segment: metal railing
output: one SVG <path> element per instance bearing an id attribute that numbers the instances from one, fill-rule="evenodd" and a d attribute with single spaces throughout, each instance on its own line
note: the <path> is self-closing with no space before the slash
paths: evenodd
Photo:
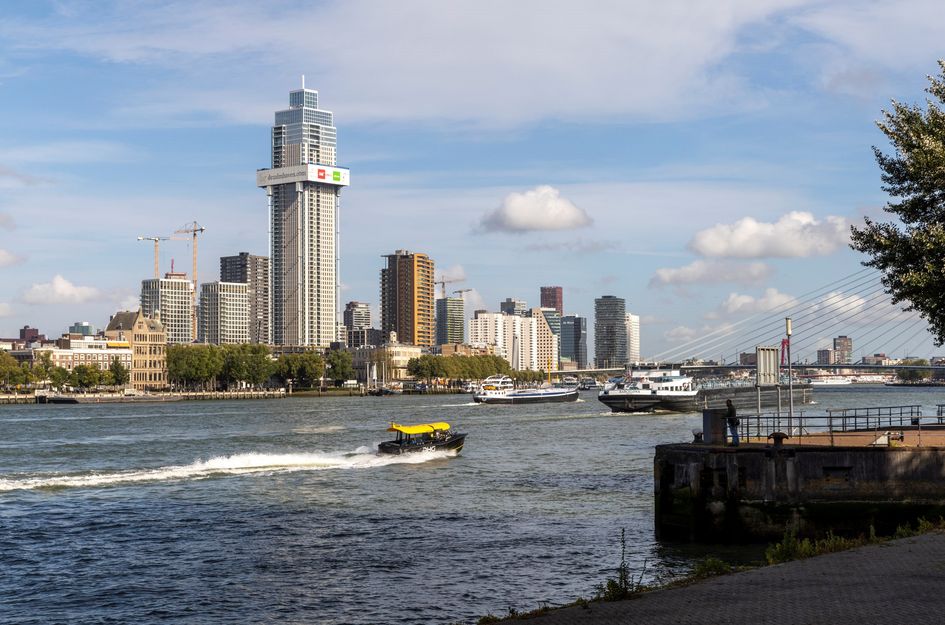
<path id="1" fill-rule="evenodd" d="M 921 405 L 910 405 L 826 410 L 822 413 L 812 413 L 805 411 L 796 411 L 793 420 L 789 420 L 783 412 L 765 412 L 758 414 L 739 414 L 739 436 L 744 439 L 767 440 L 772 433 L 782 432 L 802 443 L 805 436 L 829 434 L 830 446 L 835 444 L 834 433 L 874 433 L 878 436 L 887 430 L 909 428 L 917 428 L 920 432 L 923 426 L 945 426 L 945 403 L 937 406 L 936 416 L 923 416 Z"/>

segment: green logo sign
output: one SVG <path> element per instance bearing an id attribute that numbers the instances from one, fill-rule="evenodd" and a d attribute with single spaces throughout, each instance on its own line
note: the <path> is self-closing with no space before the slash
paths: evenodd
<path id="1" fill-rule="evenodd" d="M 334 171 L 333 174 L 333 180 L 337 182 L 341 182 L 341 172 L 339 171 Z"/>

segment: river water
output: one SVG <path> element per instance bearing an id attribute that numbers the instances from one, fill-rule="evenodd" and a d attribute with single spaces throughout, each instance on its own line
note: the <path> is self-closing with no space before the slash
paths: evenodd
<path id="1" fill-rule="evenodd" d="M 700 415 L 612 415 L 588 392 L 578 403 L 525 406 L 485 406 L 468 403 L 469 395 L 366 398 L 297 398 L 263 401 L 180 402 L 160 405 L 1 406 L 0 419 L 0 621 L 13 623 L 100 622 L 402 624 L 474 622 L 479 615 L 567 602 L 594 594 L 594 586 L 613 574 L 620 560 L 620 530 L 625 529 L 629 565 L 647 579 L 679 569 L 716 548 L 658 544 L 653 535 L 652 464 L 654 444 L 687 441 L 702 419 Z M 404 423 L 444 420 L 470 435 L 458 458 L 436 453 L 381 458 L 374 452 L 391 420 Z M 929 415 L 945 398 L 941 389 L 847 388 L 815 391 L 820 408 L 921 404 Z"/>

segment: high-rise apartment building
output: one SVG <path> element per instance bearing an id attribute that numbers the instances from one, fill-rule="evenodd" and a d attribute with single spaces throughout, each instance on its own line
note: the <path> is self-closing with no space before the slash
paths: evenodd
<path id="1" fill-rule="evenodd" d="M 833 350 L 835 353 L 835 364 L 851 364 L 853 357 L 853 345 L 852 338 L 842 335 L 833 339 Z"/>
<path id="2" fill-rule="evenodd" d="M 471 345 L 494 348 L 496 354 L 507 360 L 512 368 L 518 370 L 549 370 L 558 371 L 558 337 L 552 333 L 544 317 L 538 309 L 534 309 L 529 317 L 502 313 L 478 312 L 469 325 L 469 341 Z"/>
<path id="3" fill-rule="evenodd" d="M 540 289 L 540 306 L 543 308 L 553 308 L 557 311 L 559 316 L 563 316 L 563 289 L 559 286 L 542 286 Z"/>
<path id="4" fill-rule="evenodd" d="M 500 313 L 511 315 L 523 316 L 527 313 L 528 309 L 525 299 L 523 300 L 512 298 L 507 298 L 502 302 L 500 302 Z"/>
<path id="5" fill-rule="evenodd" d="M 371 314 L 369 304 L 365 302 L 351 301 L 345 305 L 345 309 L 343 313 L 343 320 L 346 330 L 369 328 L 371 327 Z"/>
<path id="6" fill-rule="evenodd" d="M 816 364 L 821 365 L 827 365 L 838 364 L 837 358 L 837 354 L 835 350 L 825 348 L 816 350 Z"/>
<path id="7" fill-rule="evenodd" d="M 387 266 L 381 270 L 381 328 L 388 336 L 392 332 L 396 332 L 398 341 L 402 343 L 423 346 L 433 346 L 435 342 L 434 289 L 434 262 L 426 254 L 410 252 L 406 250 L 398 250 L 394 254 L 386 255 Z"/>
<path id="8" fill-rule="evenodd" d="M 631 313 L 626 313 L 625 319 L 627 332 L 627 358 L 629 362 L 639 362 L 641 358 L 640 343 L 640 317 Z"/>
<path id="9" fill-rule="evenodd" d="M 289 93 L 289 109 L 276 112 L 271 139 L 271 168 L 257 171 L 257 186 L 265 189 L 269 200 L 270 223 L 271 301 L 272 342 L 277 345 L 288 345 L 328 347 L 337 335 L 338 283 L 337 249 L 339 196 L 341 188 L 349 185 L 349 169 L 336 167 L 336 132 L 332 112 L 318 108 L 318 91 L 304 88 L 304 79 L 302 88 Z"/>
<path id="10" fill-rule="evenodd" d="M 202 343 L 218 344 L 241 344 L 250 342 L 250 310 L 249 285 L 245 283 L 212 282 L 201 284 L 198 331 L 198 341 Z"/>
<path id="11" fill-rule="evenodd" d="M 455 344 L 460 344 L 464 342 L 465 329 L 464 325 L 464 299 L 456 297 L 445 297 L 436 300 L 436 345 Z"/>
<path id="12" fill-rule="evenodd" d="M 269 276 L 270 262 L 268 257 L 241 252 L 236 256 L 220 257 L 220 283 L 244 283 L 248 285 L 249 314 L 249 342 L 267 344 L 272 343 L 270 323 L 270 299 Z"/>
<path id="13" fill-rule="evenodd" d="M 596 366 L 600 368 L 608 368 L 623 367 L 627 362 L 627 339 L 625 299 L 610 295 L 595 299 L 595 358 Z"/>
<path id="14" fill-rule="evenodd" d="M 587 340 L 586 317 L 570 315 L 561 318 L 560 348 L 560 356 L 561 360 L 575 363 L 577 369 L 583 369 L 587 367 Z"/>
<path id="15" fill-rule="evenodd" d="M 193 295 L 193 284 L 184 273 L 166 273 L 164 278 L 147 279 L 142 281 L 141 298 L 141 311 L 144 317 L 154 318 L 159 314 L 160 322 L 167 335 L 167 343 L 172 344 L 190 343 L 194 340 L 192 315 Z"/>

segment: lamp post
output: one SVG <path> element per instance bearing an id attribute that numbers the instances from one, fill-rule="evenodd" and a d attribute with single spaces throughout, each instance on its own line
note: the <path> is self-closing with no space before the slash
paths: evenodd
<path id="1" fill-rule="evenodd" d="M 793 401 L 793 378 L 792 369 L 791 346 L 792 324 L 792 319 L 786 316 L 785 320 L 787 340 L 787 352 L 789 383 L 789 403 L 788 426 L 788 433 L 792 435 L 793 415 L 794 406 Z"/>

